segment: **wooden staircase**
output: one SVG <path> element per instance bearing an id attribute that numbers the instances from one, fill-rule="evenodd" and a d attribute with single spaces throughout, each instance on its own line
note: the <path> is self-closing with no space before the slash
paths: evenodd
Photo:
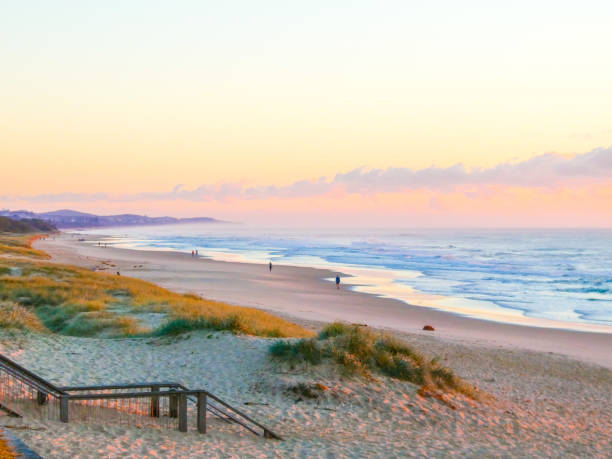
<path id="1" fill-rule="evenodd" d="M 64 422 L 113 423 L 155 428 L 173 428 L 186 433 L 192 425 L 200 433 L 207 433 L 207 413 L 226 423 L 239 426 L 263 438 L 282 439 L 278 434 L 205 389 L 190 389 L 177 382 L 145 382 L 141 383 L 59 387 L 24 368 L 15 362 L 0 354 L 0 409 L 12 416 L 25 417 L 33 417 Z"/>

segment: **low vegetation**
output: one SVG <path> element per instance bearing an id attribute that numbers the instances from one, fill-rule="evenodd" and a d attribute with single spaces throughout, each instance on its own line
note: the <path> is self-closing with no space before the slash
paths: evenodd
<path id="1" fill-rule="evenodd" d="M 40 235 L 26 235 L 4 234 L 0 234 L 0 256 L 23 257 L 42 259 L 49 259 L 50 257 L 45 252 L 32 248 L 31 245 L 33 241 L 41 237 Z"/>
<path id="2" fill-rule="evenodd" d="M 15 453 L 11 448 L 6 440 L 1 436 L 2 432 L 0 430 L 0 458 L 7 459 L 12 459 L 17 457 Z"/>
<path id="3" fill-rule="evenodd" d="M 0 232 L 5 233 L 9 233 L 24 234 L 29 233 L 52 232 L 58 230 L 55 226 L 41 219 L 29 219 L 17 220 L 0 216 Z"/>
<path id="4" fill-rule="evenodd" d="M 269 337 L 286 337 L 286 327 L 280 322 L 275 326 L 273 325 L 262 328 L 254 328 L 250 325 L 254 322 L 248 318 L 249 313 L 246 307 L 244 312 L 220 317 L 211 316 L 209 317 L 185 318 L 176 318 L 170 320 L 154 331 L 154 335 L 158 336 L 175 335 L 189 331 L 201 329 L 224 331 L 230 331 L 236 334 L 254 334 Z M 254 316 L 261 311 L 250 311 Z M 295 329 L 294 334 L 299 332 Z M 253 333 L 254 329 L 258 332 Z"/>
<path id="5" fill-rule="evenodd" d="M 0 301 L 0 328 L 16 328 L 26 330 L 31 330 L 42 331 L 46 329 L 38 317 L 33 312 L 26 308 L 15 303 L 7 301 Z"/>
<path id="6" fill-rule="evenodd" d="M 0 327 L 10 326 L 35 330 L 45 329 L 65 335 L 114 337 L 152 335 L 157 336 L 174 335 L 199 329 L 227 330 L 231 332 L 270 337 L 307 337 L 313 334 L 295 324 L 260 310 L 235 306 L 219 302 L 206 300 L 194 295 L 174 293 L 153 284 L 137 279 L 25 258 L 0 257 L 0 300 L 4 306 L 0 307 Z M 144 328 L 138 319 L 139 315 L 148 313 L 164 313 L 168 320 L 155 330 Z M 12 236 L 0 236 L 0 244 L 13 244 L 26 250 L 33 250 L 28 246 L 29 239 Z M 36 250 L 31 256 L 38 256 Z"/>
<path id="7" fill-rule="evenodd" d="M 390 335 L 374 332 L 363 326 L 334 323 L 325 327 L 317 337 L 297 340 L 280 340 L 270 345 L 270 354 L 276 359 L 293 364 L 303 363 L 316 365 L 328 360 L 338 363 L 345 373 L 368 375 L 372 372 L 380 373 L 421 386 L 423 390 L 434 390 L 453 391 L 472 397 L 476 396 L 476 389 L 459 378 L 449 369 L 443 366 L 435 359 L 429 359 Z"/>

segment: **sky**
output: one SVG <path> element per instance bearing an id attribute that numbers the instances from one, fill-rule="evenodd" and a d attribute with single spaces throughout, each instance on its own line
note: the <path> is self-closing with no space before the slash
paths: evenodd
<path id="1" fill-rule="evenodd" d="M 22 208 L 40 211 L 69 208 L 103 214 L 132 212 L 150 215 L 209 216 L 235 221 L 328 225 L 497 226 L 612 226 L 612 62 L 610 58 L 612 2 L 484 2 L 338 1 L 334 2 L 240 1 L 48 1 L 0 2 L 0 208 Z"/>

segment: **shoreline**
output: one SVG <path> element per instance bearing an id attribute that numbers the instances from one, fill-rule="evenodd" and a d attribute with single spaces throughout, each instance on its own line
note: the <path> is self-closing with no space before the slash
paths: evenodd
<path id="1" fill-rule="evenodd" d="M 576 331 L 603 333 L 612 333 L 612 326 L 598 323 L 565 321 L 524 315 L 525 310 L 511 308 L 495 305 L 495 309 L 489 310 L 464 306 L 458 307 L 450 307 L 442 301 L 446 297 L 433 293 L 418 292 L 414 290 L 407 298 L 404 292 L 397 294 L 390 294 L 378 285 L 376 281 L 387 283 L 392 283 L 394 279 L 393 271 L 382 267 L 373 267 L 346 265 L 340 263 L 332 265 L 316 264 L 309 265 L 275 262 L 274 267 L 283 266 L 297 268 L 313 269 L 320 272 L 321 280 L 333 282 L 336 274 L 341 274 L 342 280 L 342 288 L 379 298 L 385 298 L 399 301 L 408 306 L 429 309 L 449 313 L 463 317 L 495 322 L 504 324 L 543 328 L 549 328 Z M 221 252 L 223 256 L 219 256 L 217 252 L 206 250 L 200 258 L 216 262 L 241 263 L 259 266 L 267 263 L 248 259 L 238 254 Z M 111 243 L 113 248 L 152 252 L 166 252 L 187 255 L 189 253 L 171 249 L 133 248 L 128 242 Z M 90 240 L 105 240 L 110 236 L 102 235 L 87 235 Z"/>
<path id="2" fill-rule="evenodd" d="M 336 291 L 335 285 L 320 278 L 327 274 L 322 270 L 276 266 L 271 275 L 266 266 L 196 259 L 187 254 L 97 247 L 66 234 L 35 243 L 54 257 L 51 261 L 104 271 L 114 278 L 116 272 L 154 282 L 176 291 L 194 291 L 245 305 L 252 304 L 317 331 L 330 316 L 360 313 L 370 324 L 374 319 L 396 321 L 385 329 L 421 355 L 434 358 L 468 384 L 475 385 L 483 396 L 474 399 L 454 391 L 439 393 L 424 391 L 418 385 L 377 372 L 369 377 L 349 375 L 331 361 L 316 365 L 287 363 L 270 358 L 270 347 L 277 339 L 204 329 L 191 331 L 177 336 L 104 338 L 0 329 L 0 352 L 21 365 L 57 385 L 62 386 L 173 380 L 214 393 L 284 437 L 283 441 L 269 441 L 209 415 L 207 435 L 201 435 L 191 426 L 186 433 L 173 429 L 144 428 L 140 425 L 107 423 L 104 418 L 68 423 L 31 417 L 12 419 L 5 426 L 41 456 L 74 459 L 96 457 L 306 457 L 444 457 L 454 455 L 473 457 L 577 456 L 604 457 L 610 449 L 612 372 L 589 359 L 597 334 L 566 331 L 551 335 L 551 330 L 512 326 L 533 339 L 543 336 L 558 347 L 563 338 L 584 353 L 578 357 L 540 351 L 541 343 L 506 338 L 500 324 L 453 316 L 449 313 L 408 306 L 400 302 L 346 290 Z M 419 314 L 441 318 L 436 332 L 422 332 Z M 464 324 L 477 324 L 489 337 L 477 336 Z"/>
<path id="3" fill-rule="evenodd" d="M 84 236 L 94 240 L 97 236 L 62 234 L 49 239 L 36 241 L 33 246 L 50 254 L 53 262 L 71 264 L 93 269 L 120 273 L 145 280 L 180 293 L 195 293 L 206 298 L 242 306 L 255 307 L 297 322 L 329 322 L 340 320 L 403 333 L 422 334 L 469 345 L 527 350 L 560 354 L 612 369 L 612 356 L 606 349 L 612 349 L 612 333 L 579 331 L 530 325 L 518 325 L 475 318 L 422 306 L 411 305 L 402 301 L 347 289 L 336 290 L 335 285 L 323 278 L 335 277 L 335 271 L 299 266 L 275 265 L 271 274 L 265 265 L 250 263 L 195 258 L 180 252 L 144 250 L 111 247 L 105 248 L 77 240 Z M 433 325 L 435 332 L 422 332 L 423 325 Z"/>

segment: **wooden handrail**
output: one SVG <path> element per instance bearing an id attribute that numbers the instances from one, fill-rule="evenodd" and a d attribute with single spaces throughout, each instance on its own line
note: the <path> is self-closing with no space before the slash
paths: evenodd
<path id="1" fill-rule="evenodd" d="M 57 387 L 48 381 L 33 373 L 23 367 L 15 362 L 0 354 L 0 366 L 9 371 L 16 377 L 38 389 L 42 389 L 57 396 L 64 395 L 68 395 L 63 390 Z"/>
<path id="2" fill-rule="evenodd" d="M 197 404 L 199 411 L 202 400 L 207 400 L 203 406 L 212 413 L 226 422 L 234 422 L 254 433 L 260 435 L 249 423 L 263 430 L 263 437 L 281 439 L 281 437 L 246 414 L 204 389 L 192 390 L 179 383 L 173 382 L 145 382 L 121 384 L 58 387 L 4 356 L 0 354 L 0 368 L 42 393 L 52 394 L 60 400 L 60 417 L 63 422 L 68 422 L 68 407 L 70 401 L 137 398 L 172 397 L 179 397 L 180 410 L 184 415 L 179 421 L 179 428 L 183 431 L 187 429 L 186 420 L 186 408 L 185 404 L 188 400 Z M 133 389 L 135 391 L 108 393 L 77 393 L 88 391 L 119 390 L 128 390 Z M 205 433 L 205 422 L 198 416 L 198 429 L 202 428 Z M 150 390 L 138 391 L 138 389 L 149 388 Z M 166 387 L 170 390 L 160 390 Z M 221 405 L 217 406 L 213 401 Z"/>
<path id="3" fill-rule="evenodd" d="M 172 382 L 143 382 L 139 383 L 118 384 L 108 385 L 101 385 L 79 386 L 63 386 L 59 388 L 62 390 L 68 392 L 82 391 L 93 390 L 102 390 L 125 389 L 132 389 L 157 386 L 160 387 L 182 387 L 182 385 L 178 383 Z"/>
<path id="4" fill-rule="evenodd" d="M 180 395 L 191 396 L 196 396 L 203 394 L 219 403 L 231 411 L 258 427 L 262 429 L 266 438 L 283 439 L 281 437 L 263 425 L 244 413 L 206 390 L 181 389 L 179 390 L 157 391 L 124 392 L 118 393 L 88 394 L 70 394 L 68 397 L 69 400 L 91 400 L 114 399 L 137 398 L 142 398 L 154 396 L 176 396 Z M 222 413 L 256 434 L 257 432 L 234 417 L 227 413 Z"/>

